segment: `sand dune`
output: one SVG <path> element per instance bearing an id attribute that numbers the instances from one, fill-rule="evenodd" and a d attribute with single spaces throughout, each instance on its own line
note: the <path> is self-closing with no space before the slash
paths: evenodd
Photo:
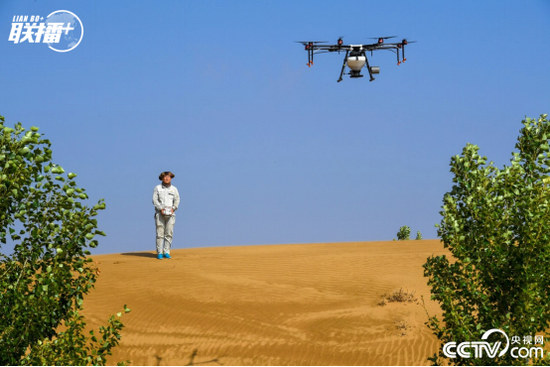
<path id="1" fill-rule="evenodd" d="M 384 306 L 379 305 L 382 294 L 402 290 L 415 291 L 418 298 L 423 294 L 429 313 L 439 313 L 438 305 L 431 301 L 422 266 L 429 255 L 446 253 L 439 240 L 405 241 L 225 247 L 172 250 L 173 259 L 157 261 L 153 252 L 94 256 L 101 271 L 95 290 L 85 299 L 85 316 L 90 326 L 96 327 L 127 304 L 132 312 L 123 316 L 124 328 L 120 346 L 116 349 L 110 363 L 128 359 L 135 365 L 184 365 L 192 362 L 197 363 L 237 365 L 427 365 L 427 357 L 437 351 L 438 342 L 423 323 L 427 320 L 425 309 L 418 303 L 389 303 Z"/>

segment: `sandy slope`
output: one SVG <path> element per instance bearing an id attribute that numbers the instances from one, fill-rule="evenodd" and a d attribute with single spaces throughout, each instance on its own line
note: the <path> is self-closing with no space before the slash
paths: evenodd
<path id="1" fill-rule="evenodd" d="M 423 324 L 427 319 L 426 312 L 420 304 L 389 303 L 383 307 L 378 304 L 383 294 L 403 289 L 416 292 L 418 299 L 423 294 L 429 313 L 438 313 L 438 306 L 429 299 L 429 292 L 421 266 L 431 254 L 447 253 L 438 240 L 225 247 L 173 250 L 173 260 L 157 261 L 153 252 L 94 256 L 102 270 L 96 288 L 85 300 L 85 315 L 90 326 L 105 324 L 110 314 L 120 311 L 125 303 L 133 310 L 122 318 L 126 326 L 120 343 L 110 363 L 129 358 L 134 365 L 186 365 L 195 349 L 194 363 L 215 360 L 225 365 L 427 365 L 426 358 L 437 350 L 439 344 Z"/>

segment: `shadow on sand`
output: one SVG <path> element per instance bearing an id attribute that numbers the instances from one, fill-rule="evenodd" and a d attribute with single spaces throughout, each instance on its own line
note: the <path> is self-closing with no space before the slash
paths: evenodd
<path id="1" fill-rule="evenodd" d="M 198 353 L 198 349 L 194 349 L 190 357 L 190 359 L 189 363 L 184 366 L 195 366 L 201 364 L 208 364 L 215 363 L 219 365 L 223 365 L 219 360 L 218 358 L 213 359 L 208 361 L 196 362 L 194 360 Z"/>
<path id="2" fill-rule="evenodd" d="M 156 258 L 157 256 L 156 252 L 130 252 L 128 253 L 122 253 L 119 255 L 130 256 L 144 257 L 151 258 Z"/>
<path id="3" fill-rule="evenodd" d="M 198 353 L 198 349 L 194 349 L 190 357 L 190 362 L 182 366 L 196 366 L 202 364 L 210 364 L 215 363 L 219 365 L 223 365 L 219 360 L 218 358 L 213 359 L 208 361 L 195 362 L 195 359 Z M 156 366 L 161 366 L 161 363 L 163 358 L 157 355 L 156 356 L 157 362 Z"/>

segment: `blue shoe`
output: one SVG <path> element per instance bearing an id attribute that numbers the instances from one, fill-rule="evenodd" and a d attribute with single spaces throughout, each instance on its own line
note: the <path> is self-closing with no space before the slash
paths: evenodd
<path id="1" fill-rule="evenodd" d="M 168 254 L 164 254 L 164 258 L 167 259 L 171 259 L 171 256 Z"/>
<path id="2" fill-rule="evenodd" d="M 158 254 L 157 258 L 158 260 L 162 260 L 163 259 L 163 255 L 162 254 Z"/>

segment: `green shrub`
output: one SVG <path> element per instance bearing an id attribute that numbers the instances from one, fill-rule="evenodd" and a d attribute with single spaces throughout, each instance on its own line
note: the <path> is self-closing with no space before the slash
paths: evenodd
<path id="1" fill-rule="evenodd" d="M 397 234 L 398 241 L 399 240 L 409 240 L 410 238 L 410 234 L 411 232 L 410 227 L 406 226 L 401 226 Z"/>
<path id="2" fill-rule="evenodd" d="M 6 244 L 9 238 L 15 245 L 12 255 L 0 254 L 0 365 L 74 365 L 89 364 L 104 365 L 112 348 L 118 344 L 122 323 L 114 315 L 108 322 L 108 326 L 99 328 L 99 335 L 85 335 L 85 324 L 81 315 L 84 296 L 93 288 L 98 272 L 91 264 L 87 247 L 95 247 L 98 243 L 94 236 L 105 234 L 97 229 L 97 220 L 93 217 L 106 206 L 102 201 L 91 208 L 83 203 L 88 197 L 85 190 L 76 185 L 74 173 L 65 174 L 62 167 L 51 162 L 52 154 L 50 142 L 42 138 L 35 126 L 26 131 L 19 122 L 14 128 L 4 127 L 4 118 L 0 115 L 0 244 Z"/>
<path id="3" fill-rule="evenodd" d="M 537 120 L 525 119 L 516 146 L 517 152 L 512 153 L 511 165 L 499 169 L 478 155 L 478 146 L 467 144 L 460 156 L 454 156 L 451 160 L 451 171 L 454 175 L 452 191 L 445 194 L 441 213 L 442 218 L 438 231 L 444 245 L 452 254 L 453 262 L 444 255 L 430 257 L 424 267 L 434 300 L 438 301 L 443 311 L 442 322 L 436 317 L 430 317 L 428 325 L 442 343 L 455 342 L 479 341 L 484 332 L 494 328 L 503 330 L 509 337 L 543 335 L 550 328 L 550 277 L 548 271 L 550 256 L 550 159 L 549 151 L 550 125 L 545 114 Z M 458 358 L 446 359 L 440 348 L 439 355 L 435 355 L 430 359 L 434 362 L 460 365 L 524 365 L 532 363 L 548 363 L 548 361 L 514 358 L 508 353 L 496 358 Z"/>

